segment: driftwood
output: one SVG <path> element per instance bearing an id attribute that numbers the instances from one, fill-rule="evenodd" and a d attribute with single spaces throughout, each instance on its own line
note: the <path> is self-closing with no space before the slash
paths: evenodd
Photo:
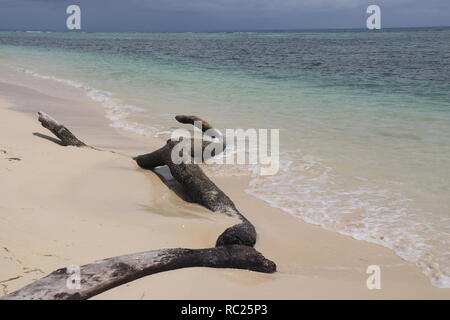
<path id="1" fill-rule="evenodd" d="M 201 168 L 196 164 L 183 162 L 178 164 L 173 162 L 172 155 L 172 151 L 174 147 L 180 143 L 192 143 L 192 141 L 184 141 L 181 137 L 178 141 L 169 139 L 163 147 L 151 153 L 135 157 L 134 159 L 141 168 L 148 169 L 153 169 L 159 166 L 167 165 L 172 175 L 180 184 L 184 186 L 187 193 L 193 201 L 202 205 L 214 212 L 221 213 L 240 219 L 242 223 L 233 226 L 227 229 L 218 239 L 216 245 L 221 246 L 226 245 L 237 244 L 249 246 L 253 246 L 256 242 L 256 231 L 254 227 L 238 210 L 230 198 L 207 177 Z M 202 131 L 213 129 L 210 124 L 194 116 L 176 116 L 177 121 L 192 124 L 196 121 L 202 123 Z"/>
<path id="2" fill-rule="evenodd" d="M 208 130 L 213 129 L 215 130 L 214 127 L 207 122 L 200 118 L 196 116 L 190 115 L 178 115 L 174 118 L 179 122 L 185 124 L 190 124 L 194 125 L 196 122 L 200 124 L 201 124 L 201 130 L 204 132 Z"/>
<path id="3" fill-rule="evenodd" d="M 65 268 L 57 270 L 45 277 L 32 283 L 25 287 L 2 298 L 9 300 L 77 300 L 86 299 L 123 284 L 151 274 L 188 267 L 202 267 L 246 269 L 259 272 L 270 273 L 275 272 L 276 267 L 274 263 L 265 258 L 253 248 L 245 246 L 229 246 L 206 249 L 165 249 L 127 255 L 107 259 L 88 264 L 80 267 L 80 289 L 68 289 L 67 282 L 70 276 Z"/>
<path id="4" fill-rule="evenodd" d="M 73 146 L 82 147 L 87 145 L 78 139 L 74 134 L 63 125 L 58 122 L 54 119 L 45 113 L 41 111 L 38 114 L 38 119 L 44 127 L 48 129 L 60 139 L 63 145 L 68 146 Z"/>
<path id="5" fill-rule="evenodd" d="M 188 153 L 191 158 L 195 159 L 196 163 L 201 163 L 205 161 L 210 157 L 218 155 L 224 151 L 226 147 L 226 137 L 217 129 L 207 122 L 196 116 L 190 115 L 178 115 L 174 118 L 179 122 L 185 124 L 190 124 L 199 129 L 205 133 L 205 138 L 209 137 L 213 140 L 205 139 L 184 139 L 183 143 L 190 144 Z M 202 154 L 196 155 L 195 153 L 195 148 L 199 148 Z M 204 150 L 208 148 L 210 154 L 206 154 Z"/>
<path id="6" fill-rule="evenodd" d="M 245 269 L 259 272 L 272 273 L 276 271 L 276 265 L 253 248 L 256 240 L 256 232 L 254 227 L 237 209 L 229 197 L 222 191 L 206 176 L 198 165 L 181 163 L 176 165 L 171 159 L 171 151 L 176 144 L 182 142 L 169 140 L 164 147 L 150 154 L 134 158 L 141 167 L 151 169 L 157 166 L 167 165 L 175 179 L 184 186 L 193 200 L 214 212 L 222 213 L 238 218 L 243 222 L 225 230 L 217 239 L 215 248 L 201 249 L 185 249 L 181 248 L 156 250 L 110 258 L 85 265 L 80 267 L 80 289 L 69 289 L 68 282 L 70 278 L 66 268 L 59 269 L 45 277 L 1 298 L 10 300 L 23 299 L 49 299 L 54 300 L 87 299 L 115 287 L 151 274 L 188 267 L 201 267 Z M 44 113 L 39 112 L 39 120 L 44 126 L 60 138 L 64 145 L 87 146 L 78 140 L 69 130 Z M 180 116 L 177 120 L 183 123 L 189 123 L 200 120 L 205 131 L 211 128 L 209 124 L 194 116 Z"/>

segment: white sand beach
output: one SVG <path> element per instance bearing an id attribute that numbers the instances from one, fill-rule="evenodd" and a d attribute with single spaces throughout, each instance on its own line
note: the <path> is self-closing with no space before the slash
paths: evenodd
<path id="1" fill-rule="evenodd" d="M 112 256 L 163 248 L 213 248 L 218 235 L 226 228 L 236 223 L 234 219 L 211 212 L 201 206 L 183 201 L 153 172 L 140 169 L 132 159 L 133 155 L 150 152 L 163 145 L 164 141 L 136 135 L 127 135 L 110 127 L 101 104 L 88 99 L 81 90 L 50 80 L 39 79 L 7 67 L 0 68 L 0 296 L 12 292 L 57 269 L 71 265 L 81 265 Z M 387 248 L 341 235 L 304 222 L 245 193 L 248 177 L 225 177 L 212 179 L 235 203 L 238 208 L 256 227 L 258 234 L 256 249 L 277 264 L 277 273 L 265 274 L 241 270 L 197 268 L 175 270 L 152 275 L 104 292 L 92 299 L 419 299 L 450 299 L 450 290 L 433 287 L 417 266 L 400 258 Z M 41 110 L 45 111 L 63 123 L 83 141 L 104 151 L 62 146 L 55 142 L 53 135 L 38 123 L 36 113 Z M 381 290 L 370 290 L 365 286 L 368 275 L 365 271 L 369 265 L 379 265 L 381 269 Z"/>

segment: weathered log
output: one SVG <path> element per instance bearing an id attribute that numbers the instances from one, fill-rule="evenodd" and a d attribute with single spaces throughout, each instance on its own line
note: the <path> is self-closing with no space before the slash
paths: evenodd
<path id="1" fill-rule="evenodd" d="M 266 273 L 272 273 L 276 271 L 276 266 L 272 261 L 268 260 L 253 248 L 245 246 L 234 246 L 220 247 L 205 249 L 165 249 L 127 255 L 106 259 L 89 264 L 80 267 L 80 289 L 69 289 L 67 284 L 70 276 L 67 272 L 67 268 L 59 269 L 21 289 L 1 298 L 7 300 L 79 300 L 86 299 L 123 284 L 151 274 L 188 267 L 237 268 Z"/>
<path id="2" fill-rule="evenodd" d="M 225 150 L 226 146 L 226 137 L 220 131 L 204 120 L 196 116 L 192 115 L 178 115 L 174 118 L 179 122 L 185 124 L 192 124 L 196 128 L 200 129 L 210 137 L 215 139 L 215 141 L 203 140 L 196 142 L 201 144 L 202 152 L 202 157 L 200 160 L 201 162 L 207 160 L 203 158 L 203 153 L 206 147 L 210 146 L 210 150 L 214 151 L 210 154 L 213 158 L 216 154 L 216 150 L 221 151 L 217 155 L 221 153 Z M 195 139 L 191 139 L 191 150 L 194 150 L 195 145 L 194 144 Z M 191 158 L 195 155 L 191 153 Z"/>
<path id="3" fill-rule="evenodd" d="M 214 127 L 207 122 L 196 116 L 192 115 L 178 115 L 174 118 L 179 122 L 185 124 L 190 124 L 195 125 L 196 122 L 201 124 L 201 130 L 204 132 L 211 129 L 214 129 Z"/>
<path id="4" fill-rule="evenodd" d="M 146 169 L 152 169 L 158 166 L 167 165 L 172 175 L 179 183 L 185 187 L 186 192 L 194 202 L 196 202 L 214 212 L 221 213 L 240 219 L 242 223 L 231 227 L 222 234 L 217 241 L 217 245 L 227 245 L 236 244 L 252 246 L 256 243 L 256 231 L 253 225 L 240 213 L 231 199 L 207 177 L 201 168 L 196 164 L 182 162 L 179 164 L 174 163 L 172 156 L 172 149 L 179 143 L 183 143 L 183 139 L 177 140 L 171 140 L 169 139 L 165 146 L 149 154 L 141 155 L 134 158 L 139 166 Z"/>
<path id="5" fill-rule="evenodd" d="M 183 162 L 179 164 L 175 163 L 172 158 L 172 151 L 175 146 L 180 143 L 185 143 L 192 144 L 190 150 L 194 150 L 194 143 L 193 138 L 187 141 L 182 138 L 178 140 L 169 139 L 163 147 L 151 153 L 138 156 L 134 158 L 139 166 L 145 169 L 153 169 L 159 166 L 167 165 L 171 171 L 172 175 L 185 189 L 187 193 L 193 201 L 198 203 L 213 211 L 238 218 L 243 222 L 227 229 L 218 239 L 216 245 L 221 246 L 235 244 L 254 246 L 257 235 L 254 226 L 237 209 L 235 205 L 227 195 L 208 178 L 197 164 Z M 221 140 L 220 144 L 225 147 L 225 138 L 218 133 L 209 123 L 196 116 L 177 115 L 175 119 L 181 123 L 194 125 L 196 122 L 201 124 L 201 128 L 203 132 L 207 131 L 212 132 Z M 215 142 L 202 141 L 202 154 L 207 145 Z M 193 158 L 192 151 L 189 157 Z"/>
<path id="6" fill-rule="evenodd" d="M 39 117 L 38 119 L 44 127 L 48 129 L 60 139 L 63 145 L 68 146 L 73 146 L 82 147 L 87 145 L 78 139 L 70 130 L 45 113 L 41 111 L 37 113 Z"/>
<path id="7" fill-rule="evenodd" d="M 191 198 L 214 212 L 219 212 L 238 218 L 243 222 L 225 230 L 217 239 L 215 248 L 203 249 L 163 249 L 121 256 L 102 260 L 80 267 L 80 289 L 72 289 L 67 285 L 70 278 L 66 268 L 59 269 L 45 277 L 1 298 L 2 299 L 53 299 L 63 300 L 76 299 L 87 299 L 115 287 L 151 274 L 172 270 L 189 267 L 235 268 L 267 273 L 272 273 L 276 271 L 275 263 L 267 259 L 252 247 L 256 240 L 256 232 L 254 227 L 237 209 L 229 197 L 222 191 L 206 176 L 198 165 L 185 163 L 175 164 L 171 159 L 171 153 L 174 146 L 181 142 L 169 140 L 164 147 L 150 154 L 134 158 L 142 167 L 152 168 L 163 165 L 167 165 L 175 179 L 186 187 Z M 44 113 L 39 112 L 39 120 L 43 126 L 53 132 L 65 145 L 87 146 L 79 140 L 65 127 Z M 180 121 L 193 121 L 194 118 L 183 117 Z M 206 123 L 204 127 L 210 125 Z"/>

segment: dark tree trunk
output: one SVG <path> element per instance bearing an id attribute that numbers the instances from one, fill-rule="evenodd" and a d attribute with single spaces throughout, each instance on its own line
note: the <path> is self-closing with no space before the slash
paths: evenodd
<path id="1" fill-rule="evenodd" d="M 224 245 L 237 244 L 249 246 L 253 246 L 256 241 L 256 231 L 254 227 L 237 209 L 235 205 L 230 198 L 207 177 L 199 166 L 195 164 L 185 163 L 176 164 L 172 159 L 172 149 L 179 143 L 183 143 L 182 139 L 176 141 L 168 140 L 165 146 L 149 154 L 138 156 L 134 158 L 139 166 L 146 169 L 152 169 L 158 166 L 167 165 L 170 170 L 172 175 L 180 184 L 184 186 L 186 191 L 193 201 L 202 205 L 214 212 L 219 213 L 238 218 L 243 222 L 231 227 L 222 234 L 217 241 L 217 245 Z"/>
<path id="2" fill-rule="evenodd" d="M 74 135 L 64 126 L 59 123 L 54 119 L 48 115 L 43 112 L 38 112 L 39 120 L 43 126 L 49 130 L 58 137 L 61 141 L 63 145 L 68 146 L 75 146 L 80 147 L 87 145 L 81 141 Z"/>
<path id="3" fill-rule="evenodd" d="M 231 268 L 244 269 L 272 274 L 276 269 L 275 264 L 265 258 L 253 248 L 245 246 L 228 246 L 206 249 L 164 249 L 115 257 L 88 264 L 80 267 L 81 289 L 68 289 L 67 282 L 70 276 L 65 268 L 57 270 L 45 277 L 32 283 L 17 291 L 1 298 L 7 300 L 76 300 L 87 299 L 110 289 L 148 275 L 161 272 L 183 268 L 194 267 Z"/>

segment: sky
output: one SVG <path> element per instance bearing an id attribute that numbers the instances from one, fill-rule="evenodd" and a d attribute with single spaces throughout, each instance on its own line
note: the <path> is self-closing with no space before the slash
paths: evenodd
<path id="1" fill-rule="evenodd" d="M 66 30 L 66 8 L 73 3 L 81 7 L 81 26 L 83 31 L 198 31 L 304 29 L 351 28 L 365 28 L 368 15 L 365 11 L 369 5 L 375 4 L 381 7 L 381 28 L 399 27 L 450 26 L 450 0 L 0 0 L 0 30 Z"/>

